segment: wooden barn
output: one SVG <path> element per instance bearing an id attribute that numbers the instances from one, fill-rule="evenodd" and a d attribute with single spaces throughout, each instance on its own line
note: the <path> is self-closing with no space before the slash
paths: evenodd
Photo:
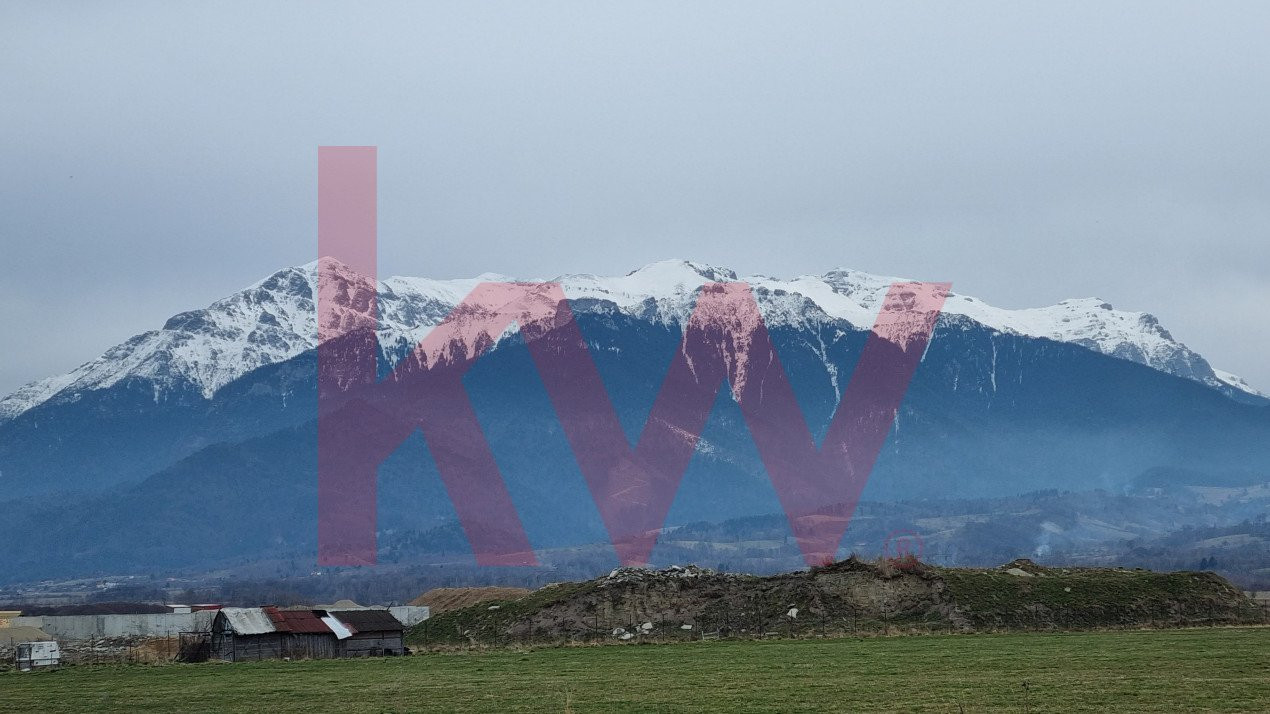
<path id="1" fill-rule="evenodd" d="M 278 658 L 330 658 L 339 656 L 338 637 L 314 611 L 302 610 L 280 610 L 274 607 L 257 608 L 222 608 L 212 622 L 210 653 L 211 658 L 233 661 L 245 661 Z"/>
<path id="2" fill-rule="evenodd" d="M 244 661 L 281 658 L 324 658 L 404 655 L 403 626 L 389 611 L 381 609 L 364 609 L 333 611 L 303 609 L 281 610 L 275 607 L 255 608 L 222 608 L 212 622 L 210 637 L 210 658 L 230 661 Z"/>

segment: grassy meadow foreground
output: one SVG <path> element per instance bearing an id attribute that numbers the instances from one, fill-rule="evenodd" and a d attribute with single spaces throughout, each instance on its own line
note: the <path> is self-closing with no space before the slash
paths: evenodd
<path id="1" fill-rule="evenodd" d="M 141 711 L 395 712 L 634 711 L 698 712 L 823 711 L 1035 712 L 1168 711 L 1260 712 L 1270 710 L 1270 628 L 1254 627 L 1145 631 L 910 636 L 881 638 L 735 641 L 442 653 L 387 659 L 71 667 L 49 672 L 0 674 L 0 711 Z"/>

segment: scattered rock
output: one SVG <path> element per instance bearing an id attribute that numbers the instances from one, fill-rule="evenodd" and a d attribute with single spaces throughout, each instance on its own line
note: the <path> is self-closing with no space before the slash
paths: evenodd
<path id="1" fill-rule="evenodd" d="M 676 579 L 688 579 L 717 575 L 716 571 L 692 565 L 684 566 L 675 565 L 659 570 L 634 567 L 623 567 L 615 569 L 604 579 L 603 585 Z"/>
<path id="2" fill-rule="evenodd" d="M 1019 558 L 1001 566 L 1001 570 L 1014 575 L 1018 575 L 1012 571 L 1020 570 L 1029 576 L 1043 576 L 1052 574 L 1054 572 L 1042 566 L 1027 558 Z"/>

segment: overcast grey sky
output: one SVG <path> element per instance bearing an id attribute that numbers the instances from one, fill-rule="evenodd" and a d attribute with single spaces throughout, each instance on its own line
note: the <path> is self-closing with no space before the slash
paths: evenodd
<path id="1" fill-rule="evenodd" d="M 622 273 L 656 259 L 678 256 L 774 276 L 820 272 L 838 266 L 954 283 L 957 290 L 1006 307 L 1035 306 L 1070 297 L 1100 296 L 1120 308 L 1153 311 L 1175 335 L 1218 365 L 1270 389 L 1270 129 L 1270 2 L 634 2 L 417 2 L 366 10 L 352 3 L 9 2 L 0 3 L 0 324 L 8 338 L 0 358 L 0 391 L 74 367 L 137 332 L 316 255 L 316 147 L 327 143 L 380 146 L 380 273 L 455 277 L 493 271 L 530 277 L 575 272 Z"/>

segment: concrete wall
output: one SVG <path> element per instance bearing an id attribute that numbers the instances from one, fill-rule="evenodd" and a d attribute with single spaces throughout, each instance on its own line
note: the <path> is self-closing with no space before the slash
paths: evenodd
<path id="1" fill-rule="evenodd" d="M 209 631 L 216 611 L 202 611 L 193 613 L 173 614 L 80 615 L 66 616 L 28 616 L 13 618 L 10 623 L 14 626 L 28 626 L 38 628 L 59 640 L 84 640 L 100 638 L 127 637 L 176 637 L 182 632 Z"/>

